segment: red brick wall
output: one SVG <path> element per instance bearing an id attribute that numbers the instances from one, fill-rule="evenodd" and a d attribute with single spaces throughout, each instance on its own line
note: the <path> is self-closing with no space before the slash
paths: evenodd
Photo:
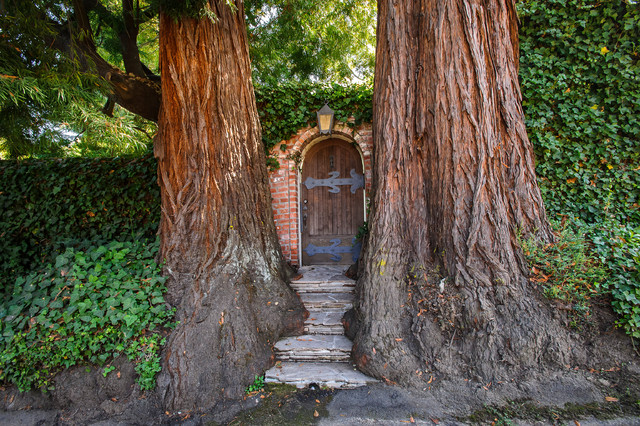
<path id="1" fill-rule="evenodd" d="M 322 142 L 326 137 L 318 133 L 317 127 L 311 128 L 307 127 L 302 129 L 288 141 L 283 141 L 275 146 L 270 153 L 278 159 L 280 165 L 279 169 L 270 173 L 270 182 L 273 211 L 277 231 L 285 259 L 293 265 L 300 265 L 299 200 L 299 192 L 300 170 L 305 152 L 311 145 Z M 363 158 L 365 181 L 365 193 L 367 197 L 371 186 L 372 136 L 371 126 L 366 124 L 354 129 L 340 123 L 335 124 L 331 137 L 358 143 Z M 283 151 L 282 145 L 287 145 Z"/>

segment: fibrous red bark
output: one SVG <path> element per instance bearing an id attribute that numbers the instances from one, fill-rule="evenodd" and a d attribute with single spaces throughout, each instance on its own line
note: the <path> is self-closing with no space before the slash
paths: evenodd
<path id="1" fill-rule="evenodd" d="M 210 0 L 209 5 L 217 19 L 175 19 L 162 14 L 160 23 L 161 71 L 163 77 L 162 104 L 155 150 L 159 165 L 159 182 L 162 194 L 161 251 L 169 281 L 168 299 L 177 309 L 178 326 L 171 334 L 164 357 L 164 368 L 159 384 L 167 408 L 171 410 L 207 409 L 224 399 L 240 397 L 247 386 L 272 363 L 271 345 L 283 334 L 301 331 L 304 309 L 298 297 L 286 283 L 287 269 L 281 254 L 272 217 L 265 158 L 251 79 L 242 0 L 234 2 L 238 10 L 232 10 L 224 0 Z"/>
<path id="2" fill-rule="evenodd" d="M 432 373 L 458 374 L 497 378 L 519 369 L 566 361 L 568 353 L 565 331 L 555 324 L 527 280 L 527 268 L 518 243 L 518 235 L 536 235 L 542 242 L 553 239 L 534 173 L 533 152 L 525 130 L 518 79 L 517 20 L 514 1 L 379 0 L 377 55 L 374 94 L 374 134 L 375 164 L 369 239 L 361 263 L 362 274 L 358 282 L 354 355 L 361 369 L 372 375 L 403 383 L 417 383 Z"/>

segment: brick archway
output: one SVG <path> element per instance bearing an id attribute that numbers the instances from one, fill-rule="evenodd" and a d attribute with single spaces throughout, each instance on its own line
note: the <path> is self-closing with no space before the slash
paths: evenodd
<path id="1" fill-rule="evenodd" d="M 300 266 L 301 262 L 300 242 L 301 238 L 299 225 L 300 221 L 300 168 L 306 152 L 314 145 L 330 137 L 337 138 L 356 143 L 362 157 L 365 180 L 365 193 L 367 198 L 371 183 L 372 139 L 371 124 L 362 125 L 355 129 L 343 123 L 336 123 L 330 136 L 320 134 L 317 127 L 309 127 L 301 129 L 288 141 L 283 141 L 272 148 L 271 155 L 278 159 L 280 166 L 278 170 L 270 172 L 270 182 L 273 213 L 277 231 L 284 257 L 293 265 Z"/>

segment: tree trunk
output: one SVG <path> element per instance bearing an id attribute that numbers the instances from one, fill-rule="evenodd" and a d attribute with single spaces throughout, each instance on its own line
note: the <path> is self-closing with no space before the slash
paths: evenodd
<path id="1" fill-rule="evenodd" d="M 527 268 L 518 244 L 518 234 L 538 236 L 544 242 L 553 239 L 534 173 L 533 152 L 525 130 L 518 79 L 517 15 L 513 0 L 379 0 L 377 55 L 374 89 L 374 130 L 375 164 L 369 239 L 361 264 L 363 272 L 358 282 L 354 355 L 362 371 L 395 382 L 417 384 L 434 374 L 454 374 L 498 380 L 519 370 L 548 362 L 565 363 L 568 354 L 567 333 L 551 319 L 550 313 L 527 280 Z"/>
<path id="2" fill-rule="evenodd" d="M 217 19 L 176 19 L 160 14 L 160 57 L 163 88 L 158 137 L 155 149 L 159 164 L 159 183 L 162 191 L 161 250 L 168 278 L 168 301 L 176 307 L 179 324 L 170 336 L 164 356 L 164 368 L 158 383 L 168 410 L 209 409 L 222 400 L 241 396 L 248 385 L 273 363 L 271 347 L 282 334 L 301 332 L 305 311 L 294 291 L 285 283 L 287 271 L 279 246 L 272 216 L 265 157 L 251 79 L 242 0 L 236 0 L 234 10 L 223 0 L 210 0 L 209 5 Z"/>

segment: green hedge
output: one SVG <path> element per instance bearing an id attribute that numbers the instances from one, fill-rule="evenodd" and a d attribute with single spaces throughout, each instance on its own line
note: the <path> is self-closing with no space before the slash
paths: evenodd
<path id="1" fill-rule="evenodd" d="M 37 270 L 68 247 L 86 248 L 115 240 L 129 241 L 142 237 L 154 239 L 159 221 L 159 189 L 156 182 L 156 162 L 150 154 L 142 158 L 84 159 L 9 161 L 0 161 L 0 239 L 0 278 L 5 288 L 12 286 L 15 278 Z"/>

